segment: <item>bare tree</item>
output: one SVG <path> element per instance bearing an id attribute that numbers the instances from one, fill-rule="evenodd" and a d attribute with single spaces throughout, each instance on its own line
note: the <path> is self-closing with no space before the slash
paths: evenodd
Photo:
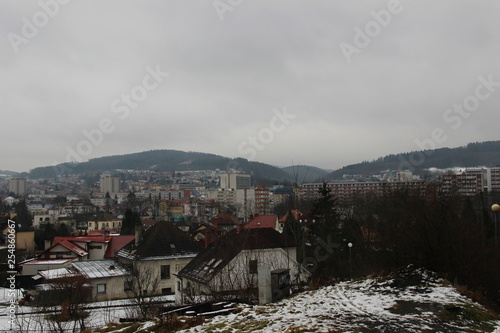
<path id="1" fill-rule="evenodd" d="M 19 318 L 17 324 L 21 331 L 25 331 L 41 328 L 56 332 L 80 331 L 86 329 L 89 315 L 88 307 L 88 303 L 91 299 L 91 288 L 88 279 L 81 275 L 73 275 L 52 280 L 49 282 L 50 289 L 45 290 L 38 301 L 39 305 L 36 310 L 37 314 L 32 314 L 27 317 Z"/>
<path id="2" fill-rule="evenodd" d="M 135 306 L 135 316 L 137 316 L 141 319 L 145 319 L 151 316 L 152 311 L 154 307 L 151 302 L 151 297 L 158 295 L 159 292 L 160 276 L 153 267 L 145 264 L 139 266 L 135 262 L 132 268 L 130 276 L 126 281 L 128 288 L 128 292 L 132 297 L 131 299 Z"/>

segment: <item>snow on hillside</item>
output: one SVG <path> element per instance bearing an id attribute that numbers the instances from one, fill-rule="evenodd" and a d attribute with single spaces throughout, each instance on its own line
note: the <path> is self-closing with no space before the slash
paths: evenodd
<path id="1" fill-rule="evenodd" d="M 500 324 L 497 318 L 480 305 L 460 294 L 452 287 L 444 285 L 430 274 L 423 271 L 406 272 L 383 279 L 372 279 L 350 282 L 344 282 L 312 291 L 305 292 L 277 303 L 264 306 L 244 306 L 241 312 L 227 316 L 219 316 L 201 326 L 195 327 L 183 332 L 241 332 L 257 331 L 262 332 L 424 332 L 493 332 Z"/>
<path id="2" fill-rule="evenodd" d="M 293 333 L 306 332 L 453 332 L 491 332 L 500 333 L 500 318 L 487 310 L 479 304 L 460 294 L 455 288 L 436 278 L 434 274 L 424 271 L 409 268 L 388 276 L 355 281 L 340 282 L 335 285 L 300 293 L 279 302 L 263 306 L 239 304 L 235 313 L 205 319 L 203 324 L 180 331 L 185 333 L 224 332 L 281 332 Z M 140 332 L 158 332 L 158 323 L 151 322 L 109 325 L 107 329 L 93 332 L 122 332 L 128 328 Z M 188 317 L 180 317 L 180 321 L 189 322 Z M 119 312 L 119 308 L 112 311 Z"/>

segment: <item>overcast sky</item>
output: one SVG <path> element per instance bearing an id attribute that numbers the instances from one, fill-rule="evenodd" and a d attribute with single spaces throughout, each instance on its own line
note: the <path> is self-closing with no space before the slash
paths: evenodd
<path id="1" fill-rule="evenodd" d="M 41 0 L 37 1 L 1 1 L 0 6 L 0 102 L 2 122 L 0 170 L 27 171 L 33 168 L 74 160 L 160 149 L 208 152 L 230 157 L 242 157 L 279 166 L 305 164 L 332 169 L 394 153 L 414 151 L 423 148 L 461 146 L 470 142 L 500 139 L 500 1 L 485 1 L 308 1 L 232 0 L 198 1 L 137 1 Z"/>

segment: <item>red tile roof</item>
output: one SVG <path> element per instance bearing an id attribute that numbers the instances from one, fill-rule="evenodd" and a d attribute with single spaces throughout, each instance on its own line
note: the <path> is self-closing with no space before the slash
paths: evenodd
<path id="1" fill-rule="evenodd" d="M 81 257 L 89 253 L 83 248 L 74 242 L 80 242 L 89 243 L 93 242 L 100 243 L 108 243 L 105 254 L 104 253 L 104 258 L 114 258 L 115 254 L 120 250 L 131 242 L 135 240 L 135 235 L 119 235 L 115 236 L 84 236 L 62 237 L 55 237 L 51 248 L 44 252 L 50 251 L 55 246 L 59 244 L 67 248 Z"/>
<path id="2" fill-rule="evenodd" d="M 276 229 L 277 222 L 278 218 L 277 215 L 258 215 L 253 219 L 243 226 L 245 229 L 264 228 L 269 228 Z"/>
<path id="3" fill-rule="evenodd" d="M 111 237 L 111 241 L 108 245 L 106 252 L 104 255 L 104 258 L 114 258 L 116 253 L 124 247 L 136 239 L 134 235 L 121 235 L 119 236 L 115 236 Z"/>
<path id="4" fill-rule="evenodd" d="M 84 249 L 76 244 L 73 243 L 67 240 L 63 240 L 54 245 L 50 248 L 52 248 L 58 245 L 61 245 L 69 250 L 73 252 L 79 256 L 84 256 L 88 254 L 88 252 Z"/>
<path id="5" fill-rule="evenodd" d="M 210 221 L 213 224 L 217 226 L 220 225 L 233 225 L 240 224 L 240 223 L 237 218 L 226 212 L 221 212 Z"/>
<path id="6" fill-rule="evenodd" d="M 70 236 L 64 237 L 60 236 L 58 237 L 54 237 L 53 244 L 59 243 L 60 242 L 64 240 L 72 242 L 98 242 L 103 243 L 108 242 L 111 240 L 111 236 Z"/>

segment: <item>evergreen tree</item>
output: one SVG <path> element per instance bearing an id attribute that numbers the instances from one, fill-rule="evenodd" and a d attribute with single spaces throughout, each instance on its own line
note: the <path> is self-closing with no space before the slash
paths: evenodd
<path id="1" fill-rule="evenodd" d="M 135 193 L 131 191 L 130 191 L 127 197 L 126 205 L 127 209 L 130 209 L 135 210 L 138 206 L 139 208 L 139 201 L 135 195 Z"/>
<path id="2" fill-rule="evenodd" d="M 14 208 L 16 215 L 13 220 L 15 221 L 20 230 L 28 230 L 32 229 L 33 225 L 32 217 L 29 211 L 28 210 L 25 200 L 21 200 L 21 201 L 16 204 L 15 204 Z"/>
<path id="3" fill-rule="evenodd" d="M 56 231 L 51 223 L 47 223 L 44 228 L 43 230 L 39 229 L 35 231 L 35 244 L 38 250 L 44 250 L 45 245 L 45 241 L 48 240 L 52 243 L 53 240 L 56 235 Z"/>
<path id="4" fill-rule="evenodd" d="M 293 239 L 298 242 L 302 241 L 302 236 L 303 232 L 299 221 L 296 220 L 293 214 L 293 210 L 290 210 L 287 215 L 287 217 L 284 224 L 283 233 L 287 236 Z"/>
<path id="5" fill-rule="evenodd" d="M 72 235 L 71 234 L 66 224 L 64 223 L 60 223 L 57 228 L 55 232 L 56 236 L 60 236 L 65 237 Z"/>
<path id="6" fill-rule="evenodd" d="M 327 188 L 327 183 L 323 183 L 323 184 L 319 191 L 321 195 L 321 197 L 315 201 L 312 211 L 314 222 L 311 227 L 311 231 L 318 237 L 323 237 L 327 235 L 333 236 L 339 229 L 340 218 L 337 209 L 337 203 L 334 197 L 331 193 L 331 190 Z"/>
<path id="7" fill-rule="evenodd" d="M 124 219 L 123 217 L 120 235 L 134 235 L 135 233 L 135 226 L 137 225 L 141 225 L 141 221 L 140 217 L 138 213 L 133 211 L 129 208 L 125 211 Z"/>

